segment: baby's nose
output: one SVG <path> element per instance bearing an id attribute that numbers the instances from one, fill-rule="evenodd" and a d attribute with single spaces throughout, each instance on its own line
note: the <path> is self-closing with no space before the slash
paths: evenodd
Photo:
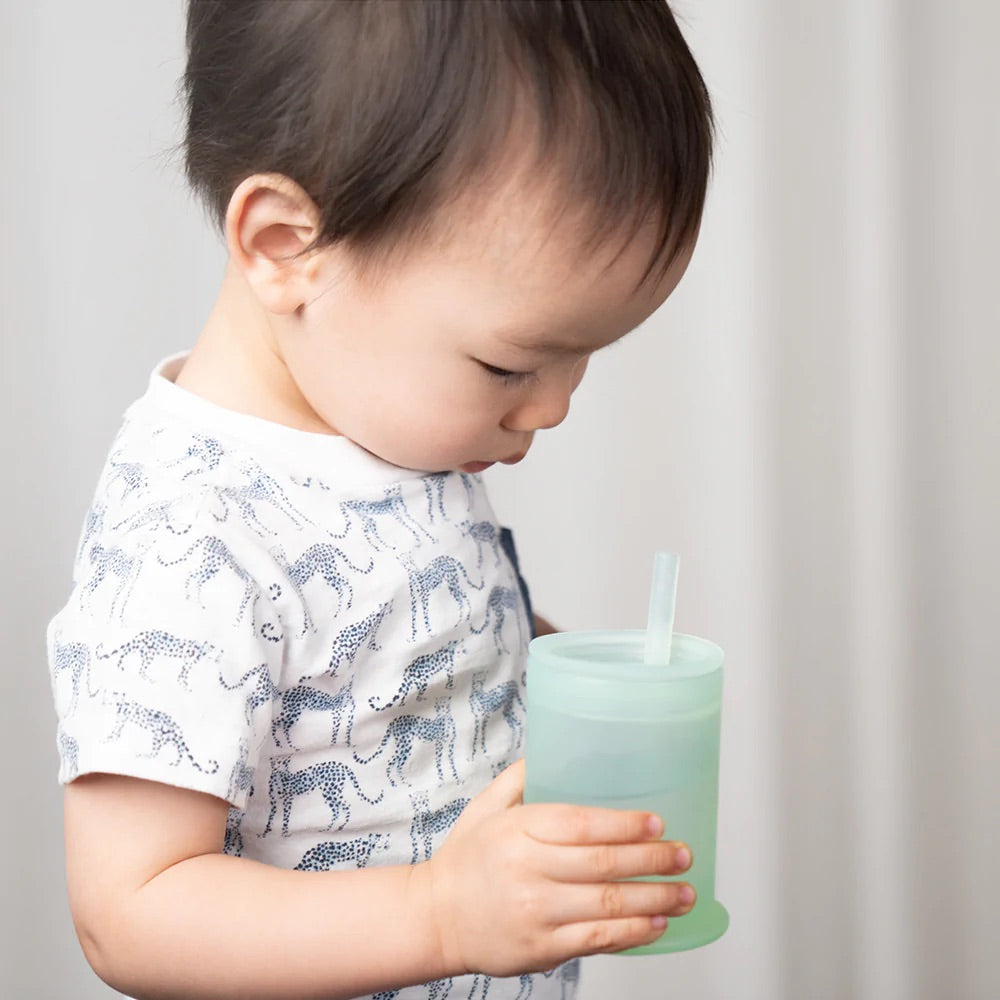
<path id="1" fill-rule="evenodd" d="M 569 411 L 571 391 L 564 389 L 552 389 L 532 395 L 509 413 L 503 422 L 503 426 L 508 430 L 528 433 L 557 426 L 563 422 Z"/>

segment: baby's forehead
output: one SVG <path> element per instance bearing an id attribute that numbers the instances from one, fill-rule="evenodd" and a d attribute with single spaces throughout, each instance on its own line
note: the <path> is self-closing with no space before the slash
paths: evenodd
<path id="1" fill-rule="evenodd" d="M 639 325 L 662 303 L 682 275 L 691 251 L 684 249 L 664 275 L 642 281 L 657 244 L 658 228 L 653 222 L 635 231 L 631 225 L 608 231 L 601 239 L 593 239 L 593 221 L 587 217 L 585 208 L 555 212 L 544 202 L 537 204 L 527 196 L 521 203 L 500 197 L 484 203 L 479 214 L 467 212 L 451 221 L 448 239 L 417 253 L 413 276 L 417 285 L 425 281 L 438 284 L 444 293 L 466 304 L 477 328 L 494 333 L 500 340 L 528 351 L 556 352 L 561 344 L 567 353 L 588 353 Z"/>
<path id="2" fill-rule="evenodd" d="M 600 215 L 599 208 L 552 184 L 526 183 L 511 183 L 491 192 L 482 192 L 468 203 L 456 203 L 441 232 L 436 248 L 443 257 L 458 264 L 487 267 L 504 280 L 526 288 L 556 294 L 597 282 L 623 297 L 630 296 L 640 287 L 659 246 L 660 219 L 654 214 L 643 217 L 638 210 L 632 217 Z"/>
<path id="3" fill-rule="evenodd" d="M 423 229 L 419 242 L 455 259 L 487 259 L 499 267 L 535 269 L 540 266 L 569 271 L 602 269 L 612 265 L 625 249 L 640 246 L 646 248 L 646 265 L 656 252 L 663 215 L 655 205 L 605 206 L 596 201 L 589 193 L 574 186 L 571 170 L 561 160 L 541 160 L 536 149 L 527 144 L 500 152 L 492 165 L 460 180 L 448 197 L 442 200 Z"/>

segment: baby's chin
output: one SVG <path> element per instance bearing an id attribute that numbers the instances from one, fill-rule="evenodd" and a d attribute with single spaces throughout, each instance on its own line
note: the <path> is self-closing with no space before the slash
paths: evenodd
<path id="1" fill-rule="evenodd" d="M 450 472 L 476 473 L 492 466 L 495 462 L 466 462 L 462 463 L 458 460 L 436 459 L 430 456 L 415 455 L 372 446 L 351 438 L 354 443 L 378 460 L 405 471 L 425 473 L 429 475 Z"/>
<path id="2" fill-rule="evenodd" d="M 354 443 L 380 461 L 407 471 L 428 474 L 438 474 L 450 472 L 469 474 L 478 474 L 498 464 L 512 465 L 518 463 L 526 456 L 530 442 L 516 453 L 497 459 L 489 459 L 452 453 L 434 453 L 425 449 L 408 447 L 406 442 L 365 440 L 345 434 Z"/>

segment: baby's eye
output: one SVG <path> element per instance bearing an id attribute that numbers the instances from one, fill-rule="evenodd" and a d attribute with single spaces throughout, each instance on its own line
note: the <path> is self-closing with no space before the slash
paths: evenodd
<path id="1" fill-rule="evenodd" d="M 528 381 L 534 377 L 534 372 L 515 372 L 488 364 L 481 361 L 479 363 L 484 370 L 493 378 L 500 380 L 507 384 L 519 384 Z"/>

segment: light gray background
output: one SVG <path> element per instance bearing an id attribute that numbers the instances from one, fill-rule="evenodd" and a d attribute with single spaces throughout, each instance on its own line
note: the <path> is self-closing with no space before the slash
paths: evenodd
<path id="1" fill-rule="evenodd" d="M 716 102 L 722 137 L 701 243 L 684 284 L 643 329 L 596 360 L 564 426 L 543 436 L 522 466 L 489 473 L 497 511 L 514 526 L 537 606 L 563 627 L 641 626 L 652 549 L 663 546 L 683 554 L 677 627 L 715 639 L 728 651 L 717 889 L 733 915 L 730 933 L 712 947 L 668 958 L 587 960 L 582 1000 L 683 996 L 697 1000 L 990 999 L 1000 996 L 994 899 L 1000 894 L 998 699 L 1000 351 L 996 284 L 1000 152 L 996 116 L 1000 8 L 984 1 L 687 0 L 677 5 Z M 20 1000 L 109 997 L 80 956 L 65 898 L 53 714 L 43 644 L 44 625 L 68 594 L 71 556 L 100 464 L 122 413 L 160 357 L 192 343 L 218 288 L 223 255 L 165 151 L 178 139 L 175 86 L 182 69 L 182 8 L 177 0 L 5 1 L 0 9 L 2 251 L 3 573 L 0 596 L 5 656 L 0 732 L 5 799 L 1 831 L 0 994 Z"/>

